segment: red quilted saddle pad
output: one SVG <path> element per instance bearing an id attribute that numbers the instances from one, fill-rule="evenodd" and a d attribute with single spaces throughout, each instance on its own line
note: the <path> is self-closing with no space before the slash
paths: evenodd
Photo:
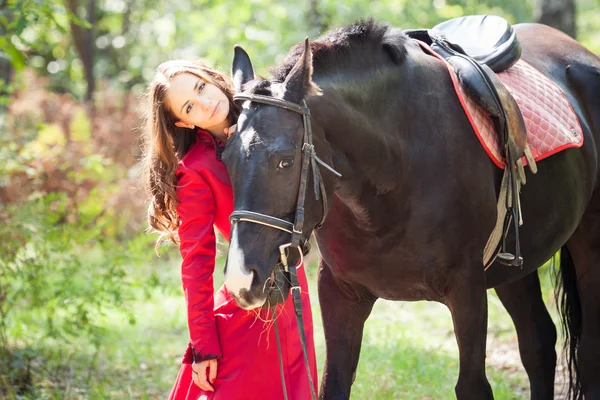
<path id="1" fill-rule="evenodd" d="M 574 111 L 558 86 L 524 60 L 519 60 L 516 64 L 507 70 L 497 74 L 498 78 L 502 81 L 516 101 L 522 113 L 527 131 L 528 142 L 536 161 L 541 160 L 568 148 L 581 147 L 584 139 L 581 127 Z M 466 106 L 467 114 L 471 114 L 471 122 L 482 144 L 496 165 L 503 168 L 504 163 L 499 146 L 497 134 L 494 130 L 492 122 L 485 112 L 469 99 L 462 104 Z M 463 99 L 468 99 L 461 86 L 460 91 Z"/>
<path id="2" fill-rule="evenodd" d="M 562 92 L 557 85 L 525 61 L 520 59 L 516 64 L 507 70 L 497 74 L 498 78 L 502 81 L 516 101 L 522 113 L 527 131 L 528 142 L 536 161 L 544 159 L 565 149 L 581 147 L 584 139 L 581 127 L 574 111 Z M 487 113 L 471 100 L 459 83 L 451 65 L 421 42 L 422 47 L 445 62 L 452 78 L 457 94 L 471 124 L 482 145 L 494 163 L 500 168 L 504 168 L 504 162 L 500 148 L 497 134 L 494 130 L 493 124 Z"/>

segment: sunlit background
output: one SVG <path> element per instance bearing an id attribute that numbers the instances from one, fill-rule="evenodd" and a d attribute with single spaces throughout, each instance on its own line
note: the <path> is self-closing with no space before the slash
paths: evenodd
<path id="1" fill-rule="evenodd" d="M 376 1 L 324 0 L 181 1 L 131 0 L 0 0 L 0 399 L 165 399 L 176 375 L 179 362 L 188 340 L 183 296 L 180 289 L 178 252 L 174 246 L 162 246 L 160 259 L 153 252 L 154 235 L 146 232 L 146 197 L 140 187 L 139 160 L 140 97 L 159 62 L 175 58 L 203 58 L 226 73 L 230 68 L 233 44 L 242 44 L 249 53 L 260 75 L 281 61 L 290 47 L 306 37 L 314 38 L 328 29 L 363 18 L 381 19 L 401 28 L 430 27 L 446 19 L 471 14 L 497 14 L 512 23 L 544 21 L 574 36 L 596 54 L 600 53 L 600 0 L 499 0 L 482 2 L 471 0 L 393 0 Z M 449 312 L 442 305 L 427 303 L 392 303 L 379 301 L 367 325 L 353 399 L 452 399 L 458 374 L 457 351 Z M 527 379 L 519 360 L 514 328 L 496 296 L 490 291 L 490 333 L 488 343 L 488 373 L 497 399 L 529 399 Z M 314 309 L 319 369 L 323 365 L 324 347 L 315 283 L 315 254 L 308 266 Z M 546 301 L 553 308 L 549 268 L 542 271 Z M 224 261 L 219 258 L 218 281 Z"/>

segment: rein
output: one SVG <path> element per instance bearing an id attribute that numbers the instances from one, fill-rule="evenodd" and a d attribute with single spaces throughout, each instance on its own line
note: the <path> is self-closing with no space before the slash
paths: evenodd
<path id="1" fill-rule="evenodd" d="M 309 172 L 311 167 L 313 175 L 315 199 L 322 199 L 323 212 L 321 220 L 317 228 L 325 222 L 328 205 L 326 191 L 317 163 L 321 165 L 340 178 L 341 174 L 321 160 L 316 154 L 313 143 L 310 111 L 304 99 L 301 105 L 281 99 L 263 95 L 238 93 L 234 95 L 234 101 L 247 101 L 279 107 L 302 115 L 304 128 L 302 152 L 302 163 L 294 223 L 279 218 L 248 210 L 236 210 L 230 216 L 230 222 L 234 224 L 242 221 L 251 222 L 287 232 L 291 234 L 290 242 L 279 246 L 280 259 L 285 271 L 289 273 L 295 313 L 311 392 L 311 399 L 316 400 L 316 396 L 308 357 L 302 312 L 301 288 L 297 276 L 297 268 L 303 264 L 303 256 L 308 246 L 308 238 L 303 239 L 304 209 Z M 285 381 L 279 334 L 276 326 L 276 334 L 284 399 L 288 399 Z M 288 247 L 296 247 L 300 255 L 300 259 L 297 265 L 288 265 Z"/>

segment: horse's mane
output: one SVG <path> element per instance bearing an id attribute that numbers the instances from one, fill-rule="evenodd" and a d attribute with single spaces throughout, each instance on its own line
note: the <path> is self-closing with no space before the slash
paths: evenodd
<path id="1" fill-rule="evenodd" d="M 404 44 L 408 38 L 400 29 L 392 28 L 385 22 L 370 20 L 362 20 L 328 32 L 317 39 L 310 42 L 310 46 L 313 54 L 313 68 L 315 74 L 325 74 L 331 71 L 338 71 L 341 66 L 352 65 L 356 70 L 366 69 L 381 61 L 382 55 L 387 55 L 393 62 L 397 63 L 404 58 L 406 51 Z M 270 70 L 271 81 L 282 82 L 301 56 L 304 48 L 305 43 L 301 42 L 292 47 L 281 65 Z M 270 82 L 260 78 L 250 83 L 246 89 L 252 92 L 270 95 Z"/>

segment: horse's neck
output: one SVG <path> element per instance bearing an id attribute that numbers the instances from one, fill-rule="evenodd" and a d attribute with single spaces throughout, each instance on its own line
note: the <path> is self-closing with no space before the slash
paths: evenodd
<path id="1" fill-rule="evenodd" d="M 345 191 L 354 192 L 363 190 L 359 186 L 369 185 L 373 187 L 378 195 L 394 189 L 402 183 L 399 175 L 406 169 L 404 153 L 408 150 L 411 133 L 403 131 L 403 122 L 411 118 L 417 111 L 411 102 L 402 101 L 399 97 L 404 92 L 408 96 L 414 95 L 398 77 L 392 76 L 379 73 L 347 86 L 338 87 L 333 90 L 325 90 L 323 95 L 313 113 L 318 124 L 322 127 L 336 166 L 345 177 L 343 181 L 349 184 Z"/>
<path id="2" fill-rule="evenodd" d="M 344 213 L 347 218 L 355 220 L 362 229 L 370 230 L 373 225 L 369 208 L 377 206 L 378 196 L 382 196 L 402 185 L 401 171 L 407 170 L 401 163 L 405 159 L 402 155 L 404 146 L 401 137 L 392 132 L 386 132 L 389 128 L 383 119 L 378 119 L 384 115 L 367 107 L 363 108 L 344 101 L 338 95 L 329 97 L 327 92 L 322 99 L 327 105 L 316 107 L 319 111 L 313 113 L 319 126 L 323 128 L 334 166 L 343 175 L 335 190 L 337 198 L 348 208 Z"/>
<path id="3" fill-rule="evenodd" d="M 410 189 L 411 174 L 421 166 L 412 164 L 424 162 L 419 156 L 425 143 L 436 143 L 443 131 L 453 127 L 440 128 L 438 121 L 442 121 L 445 111 L 441 100 L 454 96 L 450 87 L 446 88 L 443 66 L 433 64 L 430 57 L 417 53 L 415 60 L 408 60 L 406 67 L 376 72 L 360 80 L 355 80 L 348 86 L 339 86 L 332 90 L 324 89 L 324 95 L 315 109 L 316 120 L 323 129 L 336 166 L 344 176 L 335 192 L 359 220 L 368 219 L 369 208 L 379 207 L 389 200 L 388 196 L 395 196 L 401 191 L 406 198 Z"/>

